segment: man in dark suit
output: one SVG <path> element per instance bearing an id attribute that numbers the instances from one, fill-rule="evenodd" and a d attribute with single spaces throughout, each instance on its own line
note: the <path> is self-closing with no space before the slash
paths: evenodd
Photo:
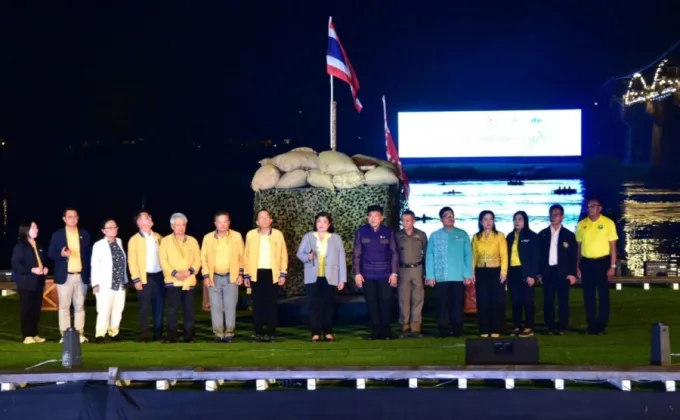
<path id="1" fill-rule="evenodd" d="M 540 272 L 543 280 L 544 302 L 544 315 L 546 324 L 551 335 L 563 335 L 568 328 L 569 322 L 569 298 L 570 286 L 576 283 L 577 265 L 577 246 L 575 234 L 564 227 L 562 223 L 564 216 L 564 208 L 558 204 L 553 204 L 549 211 L 551 225 L 539 233 L 541 254 L 540 263 Z M 555 323 L 555 294 L 558 298 L 559 312 L 559 322 Z"/>
<path id="2" fill-rule="evenodd" d="M 58 230 L 52 235 L 48 249 L 48 257 L 54 261 L 54 277 L 57 287 L 59 302 L 59 326 L 62 336 L 67 329 L 71 327 L 70 308 L 72 303 L 74 308 L 74 327 L 80 333 L 80 343 L 88 341 L 84 334 L 85 316 L 84 304 L 88 286 L 90 282 L 90 263 L 92 247 L 90 236 L 88 232 L 78 228 L 78 214 L 75 209 L 67 208 L 63 214 L 64 228 Z"/>

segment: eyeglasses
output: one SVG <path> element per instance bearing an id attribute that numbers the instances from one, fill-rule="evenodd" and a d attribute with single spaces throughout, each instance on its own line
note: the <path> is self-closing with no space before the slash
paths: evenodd
<path id="1" fill-rule="evenodd" d="M 445 214 L 442 216 L 442 220 L 443 219 L 447 218 L 452 219 L 454 218 L 454 214 L 448 213 L 450 214 Z"/>
<path id="2" fill-rule="evenodd" d="M 116 226 L 111 226 L 113 227 L 105 227 L 104 229 L 118 230 L 120 228 Z"/>

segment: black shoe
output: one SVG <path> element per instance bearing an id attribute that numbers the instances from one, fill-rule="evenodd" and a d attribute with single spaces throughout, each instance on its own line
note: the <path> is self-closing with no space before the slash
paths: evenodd
<path id="1" fill-rule="evenodd" d="M 214 343 L 222 343 L 224 341 L 225 337 L 221 337 L 215 336 L 212 341 Z"/>
<path id="2" fill-rule="evenodd" d="M 589 328 L 586 330 L 586 334 L 589 335 L 599 335 L 599 331 L 593 328 Z"/>
<path id="3" fill-rule="evenodd" d="M 520 334 L 521 330 L 520 328 L 514 328 L 510 333 L 509 335 L 512 337 L 514 337 Z"/>
<path id="4" fill-rule="evenodd" d="M 565 333 L 563 330 L 560 330 L 558 329 L 554 331 L 554 334 L 558 336 L 562 336 L 566 334 Z"/>
<path id="5" fill-rule="evenodd" d="M 178 339 L 175 337 L 168 337 L 162 342 L 165 344 L 171 344 L 178 343 Z"/>
<path id="6" fill-rule="evenodd" d="M 412 336 L 410 331 L 403 331 L 399 336 L 400 339 L 410 338 Z"/>
<path id="7" fill-rule="evenodd" d="M 223 344 L 224 343 L 232 343 L 234 340 L 233 336 L 227 336 L 222 339 Z"/>
<path id="8" fill-rule="evenodd" d="M 276 342 L 277 340 L 275 335 L 269 335 L 268 337 L 268 341 L 272 343 Z"/>
<path id="9" fill-rule="evenodd" d="M 165 341 L 165 337 L 160 333 L 154 333 L 153 337 L 153 341 Z"/>
<path id="10" fill-rule="evenodd" d="M 412 333 L 408 334 L 408 337 L 413 338 L 423 338 L 423 334 L 419 332 L 410 332 Z"/>
<path id="11" fill-rule="evenodd" d="M 100 337 L 95 337 L 95 341 L 93 341 L 97 344 L 102 344 L 106 342 L 106 341 L 105 337 L 99 336 Z"/>
<path id="12" fill-rule="evenodd" d="M 111 336 L 110 339 L 115 342 L 120 342 L 124 341 L 121 334 L 120 333 L 114 336 Z"/>
<path id="13" fill-rule="evenodd" d="M 252 336 L 253 343 L 254 342 L 262 342 L 264 341 L 264 337 L 260 334 L 256 334 Z"/>

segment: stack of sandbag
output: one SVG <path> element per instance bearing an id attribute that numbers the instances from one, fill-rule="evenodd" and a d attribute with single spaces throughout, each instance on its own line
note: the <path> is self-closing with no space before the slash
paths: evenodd
<path id="1" fill-rule="evenodd" d="M 318 154 L 312 148 L 300 147 L 272 158 L 264 159 L 258 163 L 262 166 L 256 171 L 251 184 L 252 189 L 257 192 L 273 188 L 282 189 L 302 188 L 308 185 L 317 188 L 336 189 L 345 189 L 356 188 L 362 185 L 369 185 L 392 184 L 398 183 L 398 169 L 390 162 L 363 155 L 357 155 L 350 157 L 343 153 L 335 151 L 324 151 Z"/>
<path id="2" fill-rule="evenodd" d="M 396 165 L 395 165 L 390 162 L 364 155 L 359 154 L 352 156 L 352 160 L 360 170 L 364 172 L 365 184 L 367 185 L 396 184 L 399 182 L 399 170 Z"/>

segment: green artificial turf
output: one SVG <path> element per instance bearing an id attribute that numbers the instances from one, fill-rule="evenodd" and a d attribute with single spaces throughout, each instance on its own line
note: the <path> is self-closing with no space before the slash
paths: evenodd
<path id="1" fill-rule="evenodd" d="M 140 343 L 136 341 L 138 334 L 138 310 L 135 296 L 129 294 L 122 325 L 125 342 L 99 344 L 89 343 L 83 344 L 83 369 L 102 369 L 113 366 L 121 368 L 187 368 L 192 367 L 215 368 L 239 367 L 340 366 L 393 366 L 464 365 L 464 338 L 437 339 L 433 312 L 425 312 L 424 332 L 428 337 L 420 339 L 400 339 L 389 341 L 365 341 L 361 339 L 367 330 L 363 325 L 341 325 L 336 327 L 337 343 L 311 343 L 309 333 L 303 326 L 280 328 L 280 341 L 276 343 L 250 343 L 251 325 L 250 312 L 238 313 L 236 342 L 229 344 L 211 343 L 212 336 L 209 313 L 201 311 L 199 294 L 196 307 L 197 343 L 187 344 Z M 605 336 L 584 336 L 585 320 L 581 290 L 572 289 L 571 324 L 574 331 L 559 337 L 544 335 L 541 292 L 536 294 L 537 311 L 536 316 L 541 363 L 568 365 L 650 365 L 651 324 L 661 321 L 671 326 L 671 342 L 672 348 L 680 348 L 680 336 L 672 327 L 680 323 L 680 313 L 677 309 L 680 293 L 664 287 L 655 287 L 648 291 L 630 287 L 620 291 L 612 291 L 612 306 L 610 326 Z M 50 341 L 43 344 L 24 345 L 20 342 L 19 321 L 19 303 L 16 296 L 0 298 L 0 371 L 18 371 L 50 359 L 60 359 L 61 347 L 58 343 L 57 312 L 42 312 L 40 335 Z M 95 307 L 91 294 L 87 301 L 86 334 L 90 339 L 94 338 Z M 477 331 L 474 316 L 466 318 L 466 337 L 476 337 Z M 35 370 L 52 370 L 60 366 L 52 363 Z"/>

